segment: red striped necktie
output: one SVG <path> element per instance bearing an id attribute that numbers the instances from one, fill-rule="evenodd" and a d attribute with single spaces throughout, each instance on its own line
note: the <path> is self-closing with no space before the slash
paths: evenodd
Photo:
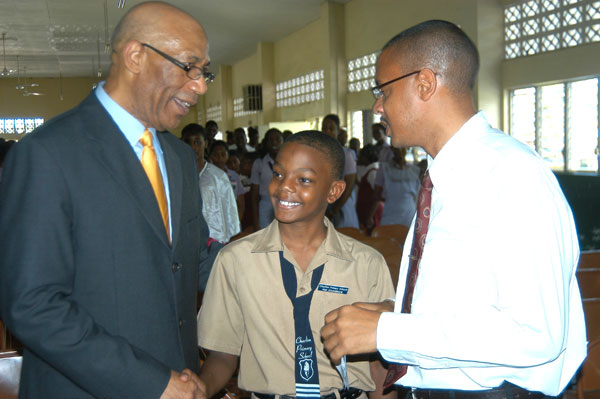
<path id="1" fill-rule="evenodd" d="M 412 300 L 422 253 L 428 229 L 430 216 L 431 200 L 433 186 L 428 170 L 424 176 L 418 196 L 417 207 L 417 216 L 415 225 L 412 245 L 409 257 L 409 265 L 406 282 L 401 311 L 403 313 L 411 313 Z M 389 387 L 406 374 L 407 369 L 407 365 L 403 364 L 394 363 L 389 366 L 384 384 L 384 388 Z"/>

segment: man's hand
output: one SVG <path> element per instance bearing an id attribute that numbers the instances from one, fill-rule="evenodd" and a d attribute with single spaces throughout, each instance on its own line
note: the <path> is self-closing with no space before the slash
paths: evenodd
<path id="1" fill-rule="evenodd" d="M 199 376 L 189 369 L 185 368 L 182 372 L 180 376 L 180 380 L 185 381 L 183 382 L 190 380 L 194 382 L 196 386 L 198 391 L 204 396 L 201 397 L 206 398 L 207 396 L 206 392 L 207 392 L 206 384 L 201 380 L 200 380 Z"/>
<path id="2" fill-rule="evenodd" d="M 202 383 L 194 373 L 190 369 L 185 369 L 181 374 L 171 369 L 171 376 L 168 384 L 160 399 L 207 399 Z"/>
<path id="3" fill-rule="evenodd" d="M 348 354 L 354 354 L 371 353 L 377 351 L 376 342 L 376 334 L 377 326 L 381 313 L 385 311 L 393 311 L 393 302 L 387 301 L 383 301 L 385 302 L 372 304 L 366 303 L 358 303 L 341 307 L 330 312 L 325 317 L 325 324 L 321 331 L 321 336 L 323 340 L 324 346 L 334 364 L 339 364 L 341 357 Z"/>

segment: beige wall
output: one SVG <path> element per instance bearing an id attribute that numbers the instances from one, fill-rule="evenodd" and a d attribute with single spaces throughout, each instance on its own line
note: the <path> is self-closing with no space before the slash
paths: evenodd
<path id="1" fill-rule="evenodd" d="M 78 105 L 91 91 L 95 80 L 88 78 L 62 78 L 62 94 L 61 90 L 61 79 L 55 78 L 36 78 L 35 82 L 40 86 L 29 90 L 35 90 L 45 94 L 41 96 L 30 96 L 26 97 L 22 95 L 23 91 L 16 90 L 17 78 L 0 79 L 0 117 L 4 118 L 19 117 L 42 117 L 46 121 Z M 192 107 L 190 111 L 181 121 L 179 126 L 171 131 L 179 137 L 182 127 L 189 123 L 198 121 L 196 107 Z M 19 135 L 0 135 L 6 139 L 20 139 Z"/>
<path id="2" fill-rule="evenodd" d="M 352 0 L 345 4 L 325 2 L 321 6 L 319 17 L 304 27 L 273 43 L 258 43 L 254 53 L 232 65 L 222 65 L 207 92 L 173 132 L 179 134 L 182 126 L 200 119 L 206 123 L 206 108 L 220 103 L 222 111 L 221 132 L 250 124 L 263 126 L 282 121 L 313 121 L 329 112 L 337 112 L 344 121 L 347 111 L 370 109 L 374 103 L 370 92 L 347 93 L 346 61 L 379 50 L 385 42 L 402 30 L 421 21 L 434 18 L 447 19 L 460 25 L 477 45 L 481 54 L 481 69 L 474 95 L 476 107 L 484 110 L 492 125 L 503 128 L 507 108 L 502 102 L 508 89 L 532 84 L 597 75 L 597 67 L 600 63 L 600 44 L 596 43 L 513 60 L 503 60 L 503 5 L 513 0 Z M 15 88 L 15 79 L 0 79 L 0 115 L 4 117 L 19 116 L 41 116 L 48 119 L 74 106 L 89 93 L 92 82 L 89 78 L 63 79 L 63 99 L 59 100 L 59 79 L 36 79 L 40 84 L 39 90 L 47 94 L 42 97 L 23 97 Z M 275 108 L 275 84 L 320 69 L 325 70 L 325 100 L 293 107 Z M 242 87 L 248 84 L 263 84 L 263 112 L 238 118 L 233 118 L 233 98 L 242 96 Z"/>
<path id="3" fill-rule="evenodd" d="M 493 0 L 455 0 L 451 1 L 423 0 L 392 1 L 387 0 L 353 0 L 345 5 L 345 27 L 346 59 L 353 59 L 380 50 L 387 41 L 406 28 L 429 19 L 444 19 L 458 24 L 477 45 L 482 55 L 482 66 L 479 80 L 474 94 L 476 106 L 485 110 L 491 122 L 501 121 L 502 105 L 502 89 L 500 85 L 501 77 L 501 53 L 503 12 L 500 2 Z M 347 109 L 351 111 L 369 109 L 373 106 L 374 99 L 369 91 L 354 93 L 346 93 Z"/>
<path id="4" fill-rule="evenodd" d="M 232 99 L 243 97 L 243 87 L 249 85 L 260 85 L 262 82 L 262 62 L 260 50 L 258 46 L 256 52 L 250 56 L 232 65 Z M 232 125 L 232 129 L 242 126 L 253 126 L 259 124 L 262 119 L 262 112 L 258 113 L 239 117 L 233 117 Z"/>
<path id="5" fill-rule="evenodd" d="M 89 78 L 71 78 L 62 80 L 62 100 L 60 86 L 61 80 L 57 78 L 40 78 L 34 80 L 40 86 L 28 89 L 31 91 L 37 91 L 46 94 L 43 96 L 32 96 L 24 97 L 22 90 L 16 90 L 17 83 L 17 79 L 9 78 L 4 78 L 0 80 L 0 117 L 13 117 L 40 116 L 47 120 L 73 107 L 83 100 L 91 92 L 93 81 Z"/>
<path id="6" fill-rule="evenodd" d="M 90 93 L 94 81 L 90 78 L 76 78 L 62 79 L 62 100 L 61 97 L 61 80 L 57 78 L 36 78 L 35 81 L 39 86 L 29 90 L 44 93 L 44 96 L 23 96 L 23 91 L 16 90 L 17 82 L 17 78 L 4 78 L 0 80 L 0 117 L 4 118 L 21 117 L 42 117 L 46 121 L 77 105 Z M 0 137 L 7 139 L 20 139 L 19 135 L 0 135 Z"/>
<path id="7" fill-rule="evenodd" d="M 319 19 L 274 43 L 273 49 L 274 55 L 274 78 L 276 84 L 320 69 L 326 70 L 328 57 L 327 22 L 322 15 Z M 300 121 L 309 119 L 317 115 L 323 115 L 325 111 L 324 100 L 292 107 L 277 108 L 275 112 L 275 119 L 282 121 Z M 320 8 L 322 9 L 327 5 L 326 4 Z"/>

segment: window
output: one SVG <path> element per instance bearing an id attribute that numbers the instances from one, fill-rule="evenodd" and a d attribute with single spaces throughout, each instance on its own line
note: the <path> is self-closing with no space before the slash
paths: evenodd
<path id="1" fill-rule="evenodd" d="M 244 108 L 244 98 L 242 97 L 238 97 L 240 98 L 235 98 L 233 101 L 234 117 L 240 117 L 255 114 L 259 111 L 245 111 Z"/>
<path id="2" fill-rule="evenodd" d="M 505 58 L 510 59 L 575 46 L 582 44 L 600 41 L 600 1 L 596 0 L 529 0 L 517 2 L 504 8 Z"/>
<path id="3" fill-rule="evenodd" d="M 222 118 L 221 104 L 215 104 L 217 105 L 212 105 L 208 107 L 206 111 L 207 119 L 208 120 L 213 120 L 216 122 L 221 122 Z"/>
<path id="4" fill-rule="evenodd" d="M 44 118 L 36 117 L 32 118 L 0 118 L 0 134 L 24 134 L 32 132 L 36 128 L 44 123 Z"/>
<path id="5" fill-rule="evenodd" d="M 598 154 L 600 137 L 598 127 L 599 110 L 598 101 L 599 78 L 582 80 L 510 90 L 510 122 L 509 131 L 511 135 L 539 153 L 554 170 L 593 172 L 599 172 Z"/>
<path id="6" fill-rule="evenodd" d="M 363 111 L 350 111 L 347 116 L 348 124 L 348 140 L 351 138 L 358 138 L 361 144 L 361 148 L 363 145 Z"/>
<path id="7" fill-rule="evenodd" d="M 276 84 L 276 108 L 293 106 L 324 99 L 324 70 L 319 70 L 282 82 Z"/>
<path id="8" fill-rule="evenodd" d="M 375 85 L 375 76 L 376 68 L 375 66 L 379 52 L 374 52 L 348 61 L 348 92 L 358 92 L 368 90 Z"/>

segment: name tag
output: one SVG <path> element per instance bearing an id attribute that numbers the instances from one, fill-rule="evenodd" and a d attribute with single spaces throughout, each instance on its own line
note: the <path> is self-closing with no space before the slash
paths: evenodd
<path id="1" fill-rule="evenodd" d="M 319 284 L 318 289 L 320 291 L 328 292 L 333 293 L 346 295 L 348 292 L 348 287 L 337 286 L 333 285 L 323 284 Z"/>

